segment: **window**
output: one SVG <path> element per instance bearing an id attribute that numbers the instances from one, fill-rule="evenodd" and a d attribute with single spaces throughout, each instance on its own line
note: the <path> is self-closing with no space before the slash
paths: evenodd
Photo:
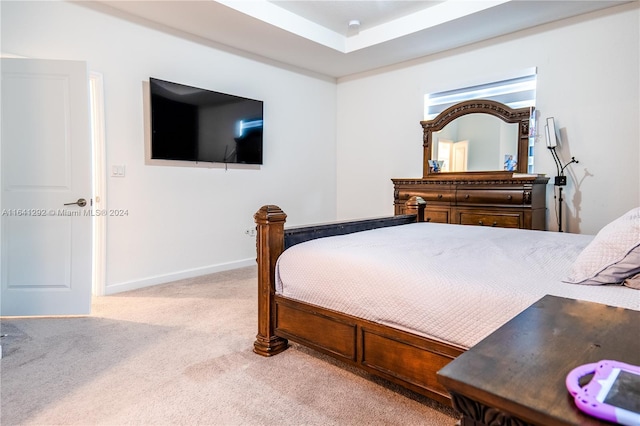
<path id="1" fill-rule="evenodd" d="M 488 99 L 500 102 L 507 105 L 512 108 L 518 108 L 535 106 L 536 92 L 536 73 L 535 69 L 526 70 L 514 77 L 498 81 L 494 81 L 472 86 L 427 94 L 425 98 L 424 114 L 425 120 L 431 119 L 447 108 L 462 101 L 473 99 Z"/>

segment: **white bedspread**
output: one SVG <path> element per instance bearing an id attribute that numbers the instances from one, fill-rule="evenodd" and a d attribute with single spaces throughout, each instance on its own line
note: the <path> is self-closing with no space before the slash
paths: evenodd
<path id="1" fill-rule="evenodd" d="M 618 285 L 590 286 L 563 283 L 572 262 L 593 237 L 589 235 L 428 223 L 419 223 L 379 229 L 341 236 L 317 239 L 294 246 L 284 252 L 279 259 L 276 272 L 276 293 L 297 300 L 317 305 L 465 347 L 472 346 L 546 294 L 591 301 L 640 311 L 640 291 Z"/>

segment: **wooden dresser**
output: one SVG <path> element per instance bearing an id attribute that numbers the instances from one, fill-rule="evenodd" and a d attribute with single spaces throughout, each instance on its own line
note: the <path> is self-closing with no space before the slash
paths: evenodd
<path id="1" fill-rule="evenodd" d="M 423 174 L 421 178 L 393 179 L 395 215 L 404 214 L 406 201 L 413 196 L 421 197 L 426 203 L 424 221 L 443 223 L 541 230 L 546 230 L 546 186 L 549 178 L 535 174 L 528 174 L 530 143 L 530 126 L 533 108 L 512 109 L 508 106 L 492 100 L 473 99 L 455 104 L 445 109 L 433 119 L 419 122 L 423 129 Z M 447 145 L 442 135 L 464 143 L 459 154 L 455 149 L 441 158 L 438 152 L 442 141 L 445 153 Z M 460 119 L 473 119 L 463 125 Z M 515 164 L 507 164 L 508 160 L 516 159 Z"/>
<path id="2" fill-rule="evenodd" d="M 485 172 L 476 174 L 468 173 L 453 173 L 431 174 L 425 178 L 393 179 L 394 187 L 394 209 L 396 215 L 404 214 L 404 205 L 411 196 L 419 196 L 426 201 L 424 220 L 430 222 L 543 230 L 546 230 L 546 185 L 549 179 L 539 175 L 528 175 L 517 177 L 502 172 L 492 173 Z"/>

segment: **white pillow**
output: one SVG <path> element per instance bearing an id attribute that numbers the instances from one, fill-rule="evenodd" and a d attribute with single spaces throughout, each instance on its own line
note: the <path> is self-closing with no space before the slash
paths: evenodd
<path id="1" fill-rule="evenodd" d="M 579 255 L 572 266 L 568 278 L 564 281 L 569 283 L 595 285 L 621 283 L 626 279 L 640 272 L 640 207 L 632 210 L 602 228 L 591 242 Z"/>

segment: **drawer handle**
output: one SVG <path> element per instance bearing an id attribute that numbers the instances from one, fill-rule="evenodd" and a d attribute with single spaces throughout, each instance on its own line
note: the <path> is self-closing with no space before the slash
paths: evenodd
<path id="1" fill-rule="evenodd" d="M 491 225 L 492 227 L 496 227 L 497 226 L 497 222 L 495 220 Z M 481 226 L 485 225 L 483 224 L 485 223 L 481 220 L 477 223 Z"/>
<path id="2" fill-rule="evenodd" d="M 437 198 L 441 199 L 443 196 L 442 194 L 438 194 Z"/>
<path id="3" fill-rule="evenodd" d="M 432 221 L 431 220 L 430 216 L 429 218 L 428 216 L 425 221 L 428 222 Z"/>
<path id="4" fill-rule="evenodd" d="M 508 195 L 507 198 L 509 200 L 511 200 L 513 198 L 512 195 Z"/>
<path id="5" fill-rule="evenodd" d="M 463 198 L 467 199 L 471 197 L 470 196 L 469 194 L 465 194 L 465 197 Z"/>

